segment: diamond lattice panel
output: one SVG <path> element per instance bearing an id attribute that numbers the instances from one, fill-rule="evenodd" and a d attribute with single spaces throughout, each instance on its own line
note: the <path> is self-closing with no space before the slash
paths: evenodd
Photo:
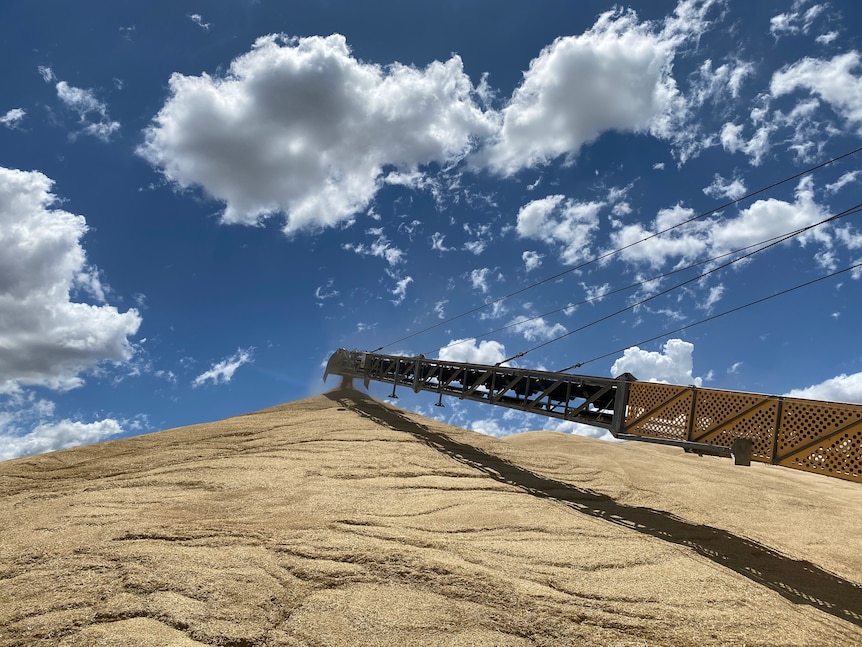
<path id="1" fill-rule="evenodd" d="M 855 424 L 862 423 L 862 406 L 856 405 L 811 401 L 798 399 L 785 399 L 782 411 L 778 444 L 778 457 L 781 458 L 803 446 Z"/>
<path id="2" fill-rule="evenodd" d="M 687 440 L 688 418 L 691 412 L 692 394 L 690 389 L 678 386 L 647 383 L 631 383 L 629 393 L 626 432 L 638 435 L 677 440 Z"/>
<path id="3" fill-rule="evenodd" d="M 753 394 L 703 389 L 696 392 L 695 417 L 693 439 L 700 442 L 730 447 L 736 438 L 746 438 L 752 441 L 752 459 L 770 463 L 772 457 L 775 429 L 777 420 L 778 400 L 767 396 Z"/>
<path id="4" fill-rule="evenodd" d="M 627 425 L 632 423 L 640 417 L 653 410 L 658 409 L 661 405 L 685 391 L 685 387 L 672 385 L 642 382 L 634 382 L 629 385 L 628 409 L 626 421 Z"/>
<path id="5" fill-rule="evenodd" d="M 777 445 L 779 464 L 787 466 L 855 481 L 862 480 L 862 406 L 856 405 L 789 399 L 784 402 Z"/>
<path id="6" fill-rule="evenodd" d="M 862 481 L 862 429 L 857 426 L 855 432 L 838 433 L 829 437 L 828 441 L 807 450 L 803 450 L 781 460 L 780 464 L 786 466 L 854 481 Z"/>

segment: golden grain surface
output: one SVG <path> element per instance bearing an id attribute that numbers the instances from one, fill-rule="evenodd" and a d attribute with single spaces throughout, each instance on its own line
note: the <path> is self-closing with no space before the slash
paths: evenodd
<path id="1" fill-rule="evenodd" d="M 0 646 L 201 646 L 481 646 L 582 645 L 629 647 L 668 645 L 862 645 L 862 488 L 858 484 L 766 465 L 736 467 L 726 459 L 694 456 L 669 447 L 611 443 L 547 432 L 532 432 L 500 440 L 438 423 L 376 401 L 354 390 L 337 391 L 231 419 L 0 463 Z"/>

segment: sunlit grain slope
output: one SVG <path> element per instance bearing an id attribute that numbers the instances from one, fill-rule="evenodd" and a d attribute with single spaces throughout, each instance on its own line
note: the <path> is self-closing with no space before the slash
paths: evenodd
<path id="1" fill-rule="evenodd" d="M 336 392 L 223 421 L 0 463 L 0 645 L 393 645 L 613 645 L 862 645 L 862 488 L 857 484 L 770 466 L 734 467 L 730 461 L 645 445 L 621 445 L 539 431 L 500 441 L 399 411 L 352 390 Z"/>

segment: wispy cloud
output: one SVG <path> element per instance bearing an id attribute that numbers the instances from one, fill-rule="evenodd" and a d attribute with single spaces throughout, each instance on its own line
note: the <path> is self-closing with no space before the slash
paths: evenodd
<path id="1" fill-rule="evenodd" d="M 14 130 L 19 128 L 20 125 L 26 115 L 26 110 L 19 108 L 9 109 L 3 116 L 0 116 L 0 124 Z"/>
<path id="2" fill-rule="evenodd" d="M 192 382 L 192 387 L 198 387 L 210 382 L 214 385 L 230 383 L 236 370 L 243 365 L 253 361 L 254 346 L 245 349 L 239 348 L 236 353 L 214 364 L 210 369 L 199 375 Z"/>
<path id="3" fill-rule="evenodd" d="M 402 263 L 404 259 L 404 251 L 394 246 L 383 232 L 383 228 L 373 228 L 365 232 L 370 235 L 377 236 L 375 240 L 368 244 L 360 243 L 346 243 L 342 245 L 343 249 L 354 252 L 360 255 L 376 257 L 384 259 L 390 267 L 398 265 Z"/>
<path id="4" fill-rule="evenodd" d="M 322 306 L 324 301 L 337 297 L 340 294 L 338 290 L 334 288 L 334 279 L 329 279 L 324 286 L 318 286 L 315 290 L 315 297 L 318 301 L 318 304 Z"/>
<path id="5" fill-rule="evenodd" d="M 61 102 L 78 114 L 79 122 L 82 126 L 81 132 L 106 142 L 110 140 L 111 136 L 120 128 L 120 123 L 110 118 L 106 104 L 96 98 L 95 93 L 91 90 L 83 89 L 72 86 L 64 81 L 60 81 L 56 85 L 57 95 Z"/>
<path id="6" fill-rule="evenodd" d="M 74 135 L 82 134 L 92 136 L 106 142 L 120 129 L 120 123 L 110 117 L 107 105 L 102 101 L 98 99 L 94 91 L 73 86 L 65 81 L 58 81 L 54 72 L 50 67 L 38 66 L 37 70 L 46 83 L 54 83 L 58 98 L 65 107 L 77 114 L 80 128 Z"/>
<path id="7" fill-rule="evenodd" d="M 407 275 L 406 277 L 398 279 L 396 283 L 396 287 L 389 292 L 395 297 L 391 300 L 393 304 L 398 305 L 402 303 L 406 297 L 407 289 L 410 284 L 413 283 L 413 278 Z"/>
<path id="8" fill-rule="evenodd" d="M 57 80 L 52 68 L 45 66 L 37 66 L 37 70 L 38 72 L 46 83 L 53 83 Z"/>
<path id="9" fill-rule="evenodd" d="M 469 275 L 472 287 L 486 294 L 489 290 L 488 279 L 490 272 L 490 268 L 479 268 L 471 271 Z"/>
<path id="10" fill-rule="evenodd" d="M 209 31 L 211 27 L 211 23 L 206 23 L 200 14 L 195 13 L 188 16 L 190 20 L 198 26 L 204 31 Z"/>

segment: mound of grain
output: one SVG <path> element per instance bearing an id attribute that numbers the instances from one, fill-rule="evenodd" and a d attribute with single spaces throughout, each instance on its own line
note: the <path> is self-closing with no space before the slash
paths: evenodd
<path id="1" fill-rule="evenodd" d="M 232 419 L 0 463 L 0 645 L 442 645 L 453 646 L 590 645 L 862 645 L 862 489 L 855 483 L 759 464 L 744 469 L 719 458 L 703 458 L 666 448 L 536 432 L 498 440 L 403 412 L 355 391 L 337 391 Z"/>

